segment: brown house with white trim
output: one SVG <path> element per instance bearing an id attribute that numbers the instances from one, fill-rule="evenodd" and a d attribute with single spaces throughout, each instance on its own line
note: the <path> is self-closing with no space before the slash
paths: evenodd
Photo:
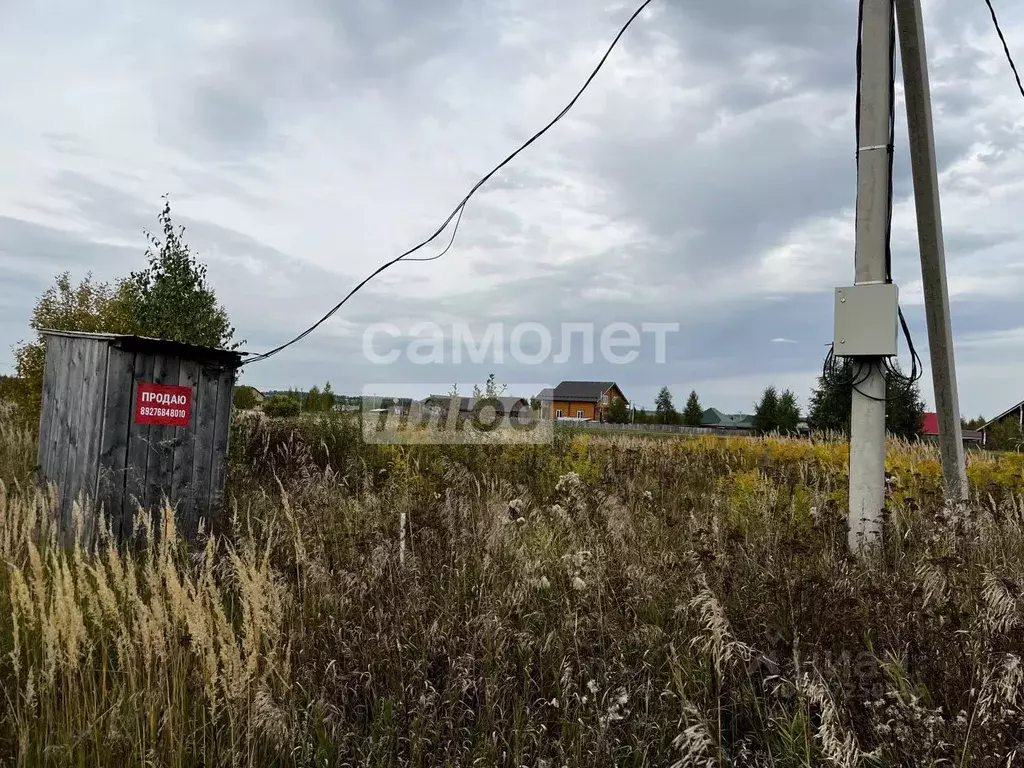
<path id="1" fill-rule="evenodd" d="M 597 421 L 604 421 L 608 410 L 616 399 L 621 399 L 627 406 L 629 402 L 615 382 L 597 382 L 565 381 L 556 386 L 551 396 L 551 411 L 553 418 L 579 418 Z"/>

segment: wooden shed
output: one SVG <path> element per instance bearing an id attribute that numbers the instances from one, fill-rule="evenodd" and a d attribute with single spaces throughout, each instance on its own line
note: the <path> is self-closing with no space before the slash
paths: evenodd
<path id="1" fill-rule="evenodd" d="M 237 370 L 242 358 L 240 353 L 163 340 L 124 335 L 45 331 L 46 359 L 39 437 L 38 470 L 41 482 L 55 484 L 61 499 L 61 530 L 66 541 L 73 537 L 72 509 L 75 499 L 87 500 L 87 534 L 92 535 L 98 509 L 108 516 L 115 536 L 124 540 L 133 531 L 137 509 L 158 510 L 165 498 L 174 506 L 179 533 L 194 538 L 202 517 L 208 529 L 217 522 L 223 504 L 232 402 Z"/>

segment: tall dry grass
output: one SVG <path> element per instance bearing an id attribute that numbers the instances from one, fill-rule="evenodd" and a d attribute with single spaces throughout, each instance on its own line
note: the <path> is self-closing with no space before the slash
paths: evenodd
<path id="1" fill-rule="evenodd" d="M 972 457 L 974 499 L 964 510 L 942 505 L 935 452 L 917 445 L 892 446 L 885 550 L 870 563 L 851 559 L 845 552 L 845 446 L 828 441 L 609 438 L 561 433 L 547 446 L 369 446 L 360 442 L 357 424 L 323 419 L 292 423 L 249 421 L 234 435 L 230 494 L 234 513 L 226 535 L 190 548 L 174 536 L 170 511 L 160 516 L 161 537 L 143 525 L 136 548 L 60 549 L 48 529 L 53 499 L 23 482 L 26 463 L 14 458 L 32 442 L 4 432 L 0 518 L 0 680 L 9 704 L 0 718 L 0 750 L 10 761 L 30 765 L 441 765 L 634 766 L 1005 765 L 1021 760 L 1024 543 L 1021 457 Z"/>
<path id="2" fill-rule="evenodd" d="M 40 491 L 12 491 L 0 485 L 0 553 L 7 570 L 0 578 L 4 661 L 0 666 L 8 710 L 0 720 L 0 746 L 20 765 L 107 765 L 123 761 L 133 764 L 181 765 L 286 761 L 293 747 L 286 737 L 292 679 L 283 613 L 288 591 L 271 570 L 266 551 L 250 541 L 219 548 L 212 539 L 190 558 L 175 535 L 173 514 L 162 514 L 162 536 L 156 537 L 148 518 L 140 518 L 140 539 L 148 543 L 135 551 L 119 550 L 104 540 L 96 552 L 58 546 L 50 522 L 55 508 L 52 497 Z"/>

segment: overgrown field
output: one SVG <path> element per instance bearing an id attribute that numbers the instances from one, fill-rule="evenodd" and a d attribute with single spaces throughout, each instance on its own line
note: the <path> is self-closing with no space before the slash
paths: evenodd
<path id="1" fill-rule="evenodd" d="M 1007 766 L 1024 758 L 1024 621 L 1021 592 L 1024 581 L 1024 455 L 971 455 L 972 502 L 967 510 L 945 509 L 940 497 L 938 457 L 926 446 L 892 445 L 886 546 L 872 563 L 848 558 L 845 543 L 846 446 L 840 443 L 717 438 L 667 439 L 560 434 L 547 446 L 364 446 L 353 424 L 326 420 L 237 424 L 232 444 L 231 511 L 221 534 L 192 551 L 171 536 L 133 550 L 64 551 L 48 542 L 49 497 L 29 485 L 34 449 L 31 437 L 0 426 L 0 690 L 0 755 L 6 763 L 27 765 L 676 766 Z"/>

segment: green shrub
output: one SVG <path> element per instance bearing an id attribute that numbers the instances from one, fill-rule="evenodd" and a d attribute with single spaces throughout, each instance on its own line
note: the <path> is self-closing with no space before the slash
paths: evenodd
<path id="1" fill-rule="evenodd" d="M 264 403 L 264 413 L 268 416 L 274 418 L 290 418 L 298 416 L 301 411 L 301 406 L 297 398 L 290 395 L 279 394 L 271 397 Z"/>
<path id="2" fill-rule="evenodd" d="M 240 385 L 235 388 L 233 402 L 233 407 L 237 410 L 250 410 L 256 407 L 260 401 L 260 397 L 258 392 L 255 388 L 245 385 Z"/>

